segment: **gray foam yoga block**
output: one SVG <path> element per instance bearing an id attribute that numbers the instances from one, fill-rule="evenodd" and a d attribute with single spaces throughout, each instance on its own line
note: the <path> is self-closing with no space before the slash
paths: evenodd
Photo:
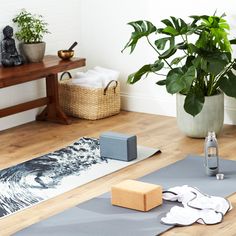
<path id="1" fill-rule="evenodd" d="M 109 158 L 114 159 L 125 161 L 129 161 L 133 160 L 137 158 L 137 139 L 135 135 L 130 135 L 121 133 L 113 132 L 105 132 L 100 135 L 100 152 L 101 156 Z"/>

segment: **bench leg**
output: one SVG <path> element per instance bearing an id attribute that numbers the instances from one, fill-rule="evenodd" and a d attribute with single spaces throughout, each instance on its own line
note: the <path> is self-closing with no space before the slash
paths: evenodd
<path id="1" fill-rule="evenodd" d="M 44 110 L 38 115 L 37 114 L 36 120 L 41 121 L 50 121 L 65 124 L 70 124 L 71 122 L 70 120 L 62 110 L 59 105 L 58 86 L 58 81 L 57 74 L 52 74 L 46 77 L 46 88 L 47 96 L 49 100 L 49 102 Z"/>

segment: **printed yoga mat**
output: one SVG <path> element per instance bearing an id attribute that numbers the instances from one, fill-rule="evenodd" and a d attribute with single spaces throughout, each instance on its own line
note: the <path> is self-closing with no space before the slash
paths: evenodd
<path id="1" fill-rule="evenodd" d="M 5 217 L 11 214 L 29 207 L 33 205 L 51 198 L 103 176 L 149 157 L 160 150 L 144 147 L 138 147 L 138 157 L 135 161 L 127 162 L 108 159 L 100 156 L 100 148 L 98 139 L 88 138 L 82 138 L 71 145 L 56 151 L 0 171 L 0 218 Z"/>
<path id="2" fill-rule="evenodd" d="M 49 236 L 53 235 L 62 236 L 95 236 L 151 236 L 158 235 L 173 227 L 160 224 L 160 219 L 177 203 L 169 202 L 165 202 L 160 206 L 148 212 L 140 212 L 110 205 L 110 192 L 105 194 L 78 205 L 70 209 L 48 219 L 31 226 L 15 234 L 17 236 Z M 141 178 L 139 180 L 155 184 L 160 184 L 166 189 L 171 187 L 185 185 L 194 186 L 198 188 L 203 192 L 212 195 L 220 196 L 224 197 L 228 196 L 236 191 L 236 161 L 224 160 L 220 159 L 220 171 L 225 174 L 225 180 L 218 180 L 214 177 L 209 177 L 205 175 L 203 164 L 203 158 L 198 156 L 189 156 L 182 160 L 156 171 Z"/>

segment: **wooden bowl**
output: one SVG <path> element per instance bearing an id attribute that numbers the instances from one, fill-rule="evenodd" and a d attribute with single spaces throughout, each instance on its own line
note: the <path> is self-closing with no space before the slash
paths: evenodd
<path id="1" fill-rule="evenodd" d="M 59 57 L 63 60 L 68 60 L 74 56 L 74 50 L 59 50 L 58 53 L 58 57 Z"/>

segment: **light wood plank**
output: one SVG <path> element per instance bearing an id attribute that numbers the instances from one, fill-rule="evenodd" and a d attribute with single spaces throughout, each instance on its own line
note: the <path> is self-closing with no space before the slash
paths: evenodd
<path id="1" fill-rule="evenodd" d="M 153 147 L 158 147 L 162 150 L 162 154 L 153 157 L 105 177 L 99 179 L 30 208 L 0 220 L 0 236 L 10 235 L 17 231 L 41 220 L 45 219 L 77 204 L 110 190 L 111 185 L 129 178 L 134 179 L 149 173 L 181 159 L 190 153 L 203 154 L 203 139 L 193 139 L 186 137 L 180 132 L 176 126 L 176 119 L 169 117 L 123 111 L 119 115 L 96 121 L 90 121 L 74 119 L 72 124 L 68 126 L 46 122 L 34 122 L 4 131 L 0 132 L 0 141 L 1 145 L 0 156 L 0 168 L 6 168 L 60 148 L 73 142 L 83 136 L 94 137 L 98 137 L 100 133 L 109 130 L 121 132 L 138 134 L 138 144 Z M 189 227 L 174 228 L 162 235 L 235 235 L 236 229 L 236 209 L 233 209 L 230 213 L 226 215 L 223 223 L 213 226 L 206 226 L 196 225 Z M 221 156 L 227 159 L 235 160 L 236 132 L 236 126 L 225 125 L 221 136 L 218 138 Z M 232 202 L 234 207 L 236 207 L 236 195 L 233 195 L 229 198 Z"/>

